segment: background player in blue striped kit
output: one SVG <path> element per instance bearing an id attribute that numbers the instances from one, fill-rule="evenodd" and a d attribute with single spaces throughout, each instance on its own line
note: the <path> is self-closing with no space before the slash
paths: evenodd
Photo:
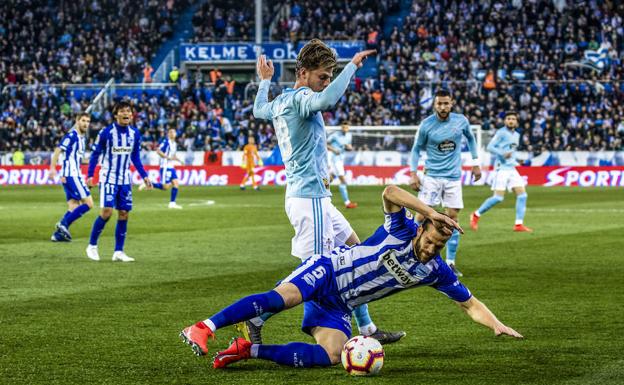
<path id="1" fill-rule="evenodd" d="M 358 244 L 359 238 L 342 213 L 332 204 L 329 183 L 328 156 L 326 130 L 321 111 L 327 110 L 333 107 L 346 90 L 352 78 L 367 56 L 373 55 L 376 51 L 368 50 L 357 53 L 332 82 L 332 74 L 337 65 L 336 53 L 319 39 L 312 39 L 298 53 L 296 67 L 296 82 L 293 88 L 287 88 L 272 101 L 268 102 L 268 93 L 274 70 L 272 62 L 262 55 L 258 58 L 257 71 L 261 80 L 254 104 L 253 115 L 259 119 L 272 120 L 286 169 L 286 213 L 295 231 L 292 241 L 291 255 L 304 260 L 312 255 L 328 253 L 336 246 Z M 375 337 L 383 344 L 395 342 L 404 336 L 405 332 L 390 332 L 379 329 L 370 317 L 367 306 L 363 305 L 354 310 L 354 315 L 361 333 Z M 271 314 L 267 313 L 246 323 L 250 339 L 260 343 L 260 328 Z M 309 311 L 306 305 L 304 313 Z"/>
<path id="2" fill-rule="evenodd" d="M 177 151 L 176 134 L 176 128 L 169 128 L 167 134 L 160 142 L 157 151 L 160 158 L 160 180 L 158 183 L 154 182 L 152 184 L 155 189 L 166 190 L 171 189 L 170 201 L 167 208 L 174 209 L 182 209 L 182 207 L 176 203 L 177 196 L 179 187 L 178 178 L 173 162 L 177 161 L 183 163 L 176 155 Z M 143 183 L 139 186 L 139 190 L 143 190 L 147 187 L 145 183 Z"/>
<path id="3" fill-rule="evenodd" d="M 69 228 L 72 223 L 81 217 L 93 207 L 93 201 L 89 190 L 85 182 L 80 168 L 86 147 L 85 138 L 91 119 L 88 113 L 77 114 L 74 128 L 65 135 L 55 149 L 51 159 L 51 163 L 49 171 L 49 178 L 54 179 L 57 174 L 56 167 L 60 154 L 63 153 L 64 157 L 61 164 L 60 177 L 65 193 L 68 206 L 68 210 L 63 217 L 56 225 L 56 230 L 50 239 L 53 241 L 71 241 L 71 236 Z"/>
<path id="4" fill-rule="evenodd" d="M 140 146 L 141 136 L 138 130 L 131 125 L 134 111 L 132 106 L 129 102 L 121 101 L 114 106 L 113 111 L 115 122 L 100 131 L 94 145 L 89 164 L 87 184 L 93 187 L 93 176 L 101 154 L 102 162 L 99 177 L 100 199 L 100 206 L 102 210 L 93 225 L 89 243 L 86 251 L 89 258 L 96 261 L 100 259 L 97 246 L 98 239 L 105 225 L 112 215 L 113 208 L 118 211 L 118 219 L 115 231 L 115 250 L 112 257 L 112 261 L 131 262 L 135 260 L 123 252 L 126 237 L 129 212 L 132 208 L 132 183 L 130 169 L 130 161 L 134 165 L 148 187 L 152 186 L 140 159 Z"/>
<path id="5" fill-rule="evenodd" d="M 516 111 L 510 111 L 505 114 L 504 127 L 500 128 L 487 146 L 487 150 L 493 154 L 496 158 L 494 176 L 491 189 L 495 193 L 483 202 L 483 203 L 476 211 L 471 214 L 470 221 L 471 228 L 476 231 L 478 230 L 478 223 L 481 216 L 490 209 L 503 201 L 506 190 L 513 190 L 516 195 L 516 220 L 513 230 L 517 232 L 531 232 L 533 230 L 523 225 L 526 208 L 527 194 L 525 188 L 526 183 L 516 169 L 518 162 L 516 158 L 516 149 L 519 143 L 520 138 L 520 134 L 515 131 L 518 127 L 518 117 Z"/>
<path id="6" fill-rule="evenodd" d="M 304 315 L 302 330 L 314 336 L 317 344 L 293 343 L 282 345 L 268 345 L 254 344 L 242 338 L 236 338 L 228 349 L 217 353 L 212 365 L 216 368 L 223 368 L 230 364 L 244 359 L 259 358 L 294 367 L 328 366 L 338 363 L 343 345 L 351 335 L 350 311 L 359 305 L 380 299 L 406 289 L 422 286 L 430 286 L 444 294 L 457 303 L 462 310 L 475 321 L 493 330 L 496 335 L 508 335 L 518 338 L 523 336 L 498 320 L 495 315 L 466 288 L 438 254 L 454 230 L 461 231 L 459 225 L 447 216 L 437 212 L 406 191 L 396 186 L 387 186 L 382 195 L 385 220 L 373 235 L 360 244 L 351 247 L 345 246 L 334 249 L 330 255 L 316 255 L 306 260 L 291 274 L 280 282 L 274 290 L 245 297 L 215 314 L 209 318 L 183 330 L 181 337 L 199 355 L 206 354 L 208 338 L 214 338 L 216 329 L 256 316 L 262 310 L 276 312 L 291 308 L 305 301 L 313 305 L 314 310 Z M 417 224 L 408 209 L 414 210 L 425 218 L 421 226 Z M 415 312 L 414 319 L 426 309 L 401 309 Z M 420 325 L 423 331 L 435 325 Z"/>
<path id="7" fill-rule="evenodd" d="M 466 137 L 473 161 L 478 159 L 476 140 L 471 132 L 468 120 L 464 115 L 451 112 L 455 101 L 448 90 L 440 90 L 435 93 L 433 108 L 434 113 L 422 121 L 412 148 L 409 162 L 411 174 L 410 186 L 419 193 L 418 198 L 428 205 L 433 206 L 442 205 L 448 215 L 456 221 L 463 204 L 461 180 L 461 152 L 462 136 Z M 446 262 L 459 277 L 463 275 L 456 269 L 456 254 L 459 243 L 460 233 L 456 230 L 446 245 Z M 417 174 L 418 163 L 421 150 L 425 150 L 427 155 L 425 163 L 425 176 L 421 182 Z M 479 165 L 474 165 L 471 170 L 475 181 L 481 179 L 481 171 Z M 423 219 L 417 216 L 417 220 Z"/>

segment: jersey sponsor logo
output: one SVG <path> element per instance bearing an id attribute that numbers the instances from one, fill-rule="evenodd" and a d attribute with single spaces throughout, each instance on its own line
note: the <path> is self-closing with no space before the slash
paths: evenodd
<path id="1" fill-rule="evenodd" d="M 397 259 L 395 254 L 395 250 L 390 250 L 383 254 L 379 257 L 380 263 L 384 265 L 388 271 L 402 286 L 406 287 L 411 286 L 416 284 L 420 281 L 411 275 L 408 271 L 403 268 Z"/>
<path id="2" fill-rule="evenodd" d="M 449 153 L 455 151 L 456 147 L 456 143 L 450 140 L 446 140 L 438 144 L 438 150 L 441 152 L 445 153 Z"/>
<path id="3" fill-rule="evenodd" d="M 132 147 L 126 146 L 113 146 L 111 150 L 113 154 L 130 154 L 132 151 Z"/>

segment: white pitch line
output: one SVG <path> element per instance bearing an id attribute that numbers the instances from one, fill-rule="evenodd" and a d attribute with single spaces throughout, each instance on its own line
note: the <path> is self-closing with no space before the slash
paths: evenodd
<path id="1" fill-rule="evenodd" d="M 216 204 L 214 200 L 207 200 L 199 203 L 191 203 L 187 205 L 190 206 L 208 206 Z"/>
<path id="2" fill-rule="evenodd" d="M 576 209 L 568 208 L 533 208 L 527 207 L 527 212 L 536 212 L 559 213 L 624 213 L 624 209 L 619 209 L 615 208 L 609 209 L 596 209 L 574 208 Z M 514 208 L 503 208 L 502 210 L 516 211 Z"/>

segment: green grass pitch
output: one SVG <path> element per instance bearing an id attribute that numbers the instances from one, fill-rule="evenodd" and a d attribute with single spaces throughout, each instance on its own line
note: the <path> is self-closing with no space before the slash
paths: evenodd
<path id="1" fill-rule="evenodd" d="M 258 360 L 239 363 L 226 370 L 216 371 L 211 368 L 211 353 L 225 347 L 235 332 L 232 327 L 221 329 L 208 357 L 196 358 L 177 336 L 181 328 L 206 317 L 244 295 L 267 290 L 297 266 L 297 260 L 289 255 L 292 230 L 285 214 L 282 187 L 242 192 L 235 188 L 181 188 L 178 200 L 185 210 L 167 210 L 168 194 L 158 191 L 134 192 L 135 209 L 130 216 L 126 252 L 138 261 L 130 264 L 111 263 L 115 220 L 109 222 L 100 240 L 100 263 L 86 259 L 85 250 L 96 209 L 72 225 L 73 243 L 53 244 L 49 240 L 53 226 L 65 209 L 64 194 L 59 187 L 0 187 L 0 384 L 353 384 L 624 384 L 624 282 L 624 189 L 530 188 L 526 224 L 536 230 L 533 234 L 513 234 L 514 200 L 512 195 L 482 218 L 480 232 L 469 231 L 468 216 L 490 193 L 485 187 L 464 188 L 466 208 L 460 218 L 466 232 L 459 245 L 458 265 L 465 275 L 462 281 L 506 323 L 525 335 L 524 341 L 494 337 L 491 331 L 471 321 L 449 299 L 429 288 L 412 289 L 370 305 L 373 320 L 384 328 L 408 331 L 403 341 L 386 347 L 385 365 L 377 378 L 350 378 L 340 366 L 323 369 L 293 369 Z M 380 206 L 381 187 L 351 187 L 351 196 L 361 207 L 344 212 L 362 240 L 383 222 Z M 302 311 L 299 307 L 275 316 L 265 329 L 265 342 L 312 341 L 299 330 Z M 339 193 L 333 199 L 339 205 Z"/>

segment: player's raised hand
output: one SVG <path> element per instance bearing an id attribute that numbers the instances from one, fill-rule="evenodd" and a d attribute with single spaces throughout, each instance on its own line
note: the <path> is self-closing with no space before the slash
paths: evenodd
<path id="1" fill-rule="evenodd" d="M 448 216 L 437 212 L 434 212 L 429 218 L 437 229 L 444 234 L 448 235 L 452 234 L 454 230 L 458 230 L 462 235 L 464 232 L 463 230 L 457 222 Z"/>
<path id="2" fill-rule="evenodd" d="M 496 336 L 507 335 L 517 338 L 523 338 L 523 336 L 519 333 L 513 329 L 501 323 L 501 324 L 496 326 L 494 331 Z"/>
<path id="3" fill-rule="evenodd" d="M 369 56 L 375 55 L 378 52 L 375 50 L 366 50 L 356 53 L 350 62 L 354 63 L 358 68 L 361 68 L 365 59 Z"/>
<path id="4" fill-rule="evenodd" d="M 481 179 L 482 175 L 482 173 L 480 167 L 481 166 L 476 165 L 472 167 L 473 182 L 474 180 L 475 182 Z"/>
<path id="5" fill-rule="evenodd" d="M 266 55 L 260 55 L 257 60 L 257 71 L 258 77 L 262 80 L 271 80 L 274 73 L 274 69 L 273 64 L 271 60 L 267 60 Z"/>
<path id="6" fill-rule="evenodd" d="M 413 172 L 410 179 L 409 184 L 412 189 L 418 192 L 419 190 L 420 192 L 421 185 L 420 180 L 416 172 Z"/>

